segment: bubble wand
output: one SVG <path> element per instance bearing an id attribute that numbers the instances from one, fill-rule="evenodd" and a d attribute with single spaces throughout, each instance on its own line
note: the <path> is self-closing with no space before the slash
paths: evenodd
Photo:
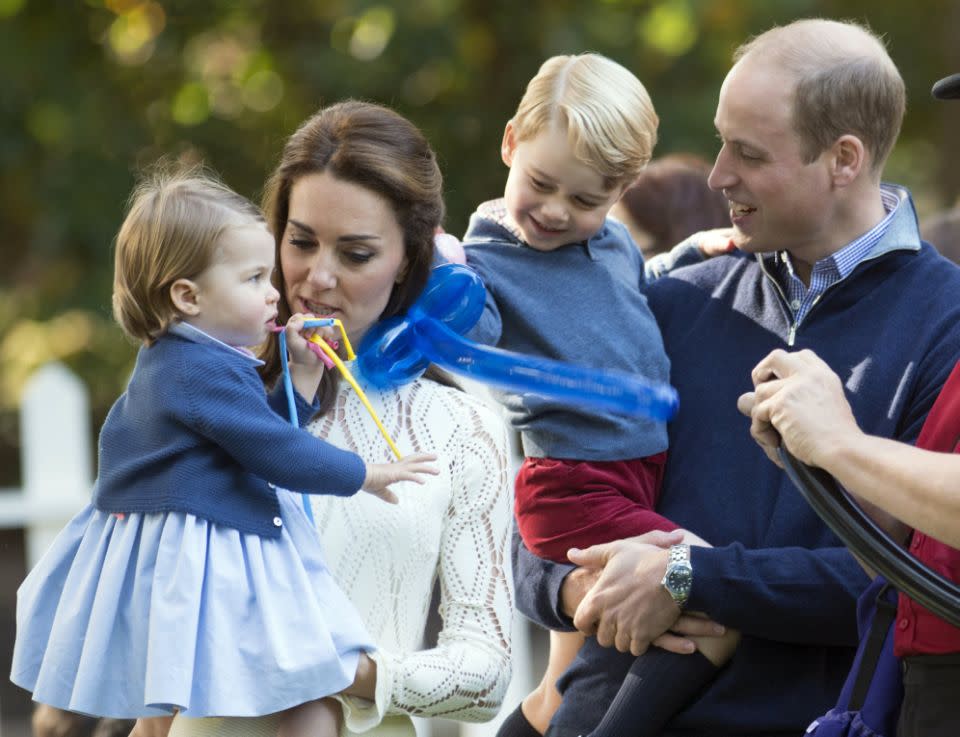
<path id="1" fill-rule="evenodd" d="M 334 349 L 315 333 L 308 338 L 308 346 L 324 363 L 327 369 L 337 368 L 357 394 L 392 451 L 398 460 L 402 457 L 400 452 L 361 388 L 348 368 L 336 353 Z M 295 426 L 299 426 L 293 387 L 288 362 L 285 330 L 284 326 L 277 326 L 272 329 L 278 336 L 282 378 L 288 407 L 288 415 L 291 423 Z M 341 321 L 333 318 L 317 318 L 304 320 L 303 329 L 333 326 L 339 330 L 349 360 L 355 359 L 355 353 Z M 302 494 L 304 510 L 310 522 L 314 520 L 308 494 Z"/>

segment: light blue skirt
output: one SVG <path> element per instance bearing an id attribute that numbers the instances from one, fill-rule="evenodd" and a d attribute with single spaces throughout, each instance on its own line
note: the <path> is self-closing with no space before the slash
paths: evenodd
<path id="1" fill-rule="evenodd" d="M 283 527 L 280 539 L 260 538 L 183 513 L 129 514 L 122 519 L 89 506 L 70 522 L 18 590 L 17 629 L 11 680 L 34 694 L 35 701 L 86 714 L 124 718 L 165 715 L 175 707 L 188 716 L 260 716 L 338 692 L 353 682 L 361 650 L 374 650 L 357 611 L 335 583 L 324 562 L 317 533 L 304 514 L 299 496 L 279 490 Z"/>

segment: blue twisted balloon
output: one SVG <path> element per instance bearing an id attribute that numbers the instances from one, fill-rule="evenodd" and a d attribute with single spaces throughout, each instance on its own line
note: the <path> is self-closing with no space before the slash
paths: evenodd
<path id="1" fill-rule="evenodd" d="M 465 265 L 447 263 L 435 267 L 423 293 L 406 315 L 388 319 L 374 326 L 364 338 L 357 353 L 357 369 L 372 386 L 388 388 L 412 381 L 422 375 L 430 363 L 502 389 L 530 393 L 619 413 L 644 416 L 657 420 L 670 420 L 678 409 L 678 397 L 673 387 L 620 371 L 588 368 L 549 359 L 524 355 L 480 345 L 461 336 L 477 323 L 484 309 L 486 290 L 478 275 Z"/>

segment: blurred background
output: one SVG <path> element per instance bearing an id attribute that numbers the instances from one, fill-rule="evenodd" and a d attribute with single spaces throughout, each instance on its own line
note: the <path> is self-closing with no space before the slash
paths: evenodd
<path id="1" fill-rule="evenodd" d="M 960 105 L 933 101 L 928 93 L 934 80 L 960 69 L 960 1 L 942 0 L 885 3 L 863 0 L 272 0 L 75 0 L 67 2 L 0 0 L 0 494 L 14 494 L 21 481 L 19 409 L 26 381 L 45 362 L 59 360 L 79 376 L 89 392 L 92 437 L 131 370 L 135 351 L 111 320 L 112 241 L 138 170 L 164 155 L 207 162 L 236 190 L 256 200 L 286 136 L 317 107 L 350 96 L 389 104 L 421 126 L 438 153 L 446 181 L 447 231 L 461 235 L 474 205 L 501 193 L 506 173 L 499 159 L 500 136 L 530 77 L 548 55 L 593 50 L 607 55 L 633 70 L 648 87 L 662 121 L 656 155 L 688 151 L 712 160 L 718 147 L 712 123 L 717 94 L 734 48 L 752 34 L 799 17 L 820 16 L 863 21 L 884 37 L 908 87 L 908 115 L 885 177 L 911 187 L 922 219 L 956 203 L 960 188 Z M 15 588 L 24 574 L 24 532 L 10 522 L 0 532 L 0 730 L 29 711 L 28 697 L 8 682 Z"/>

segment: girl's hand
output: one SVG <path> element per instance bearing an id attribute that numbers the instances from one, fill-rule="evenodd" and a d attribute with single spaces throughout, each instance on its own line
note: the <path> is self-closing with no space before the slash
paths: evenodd
<path id="1" fill-rule="evenodd" d="M 322 361 L 308 345 L 308 341 L 312 336 L 316 335 L 328 342 L 335 340 L 336 333 L 334 326 L 304 329 L 303 323 L 314 316 L 307 314 L 296 313 L 288 320 L 285 328 L 287 345 L 290 363 L 303 365 L 316 368 L 319 363 L 322 372 Z"/>
<path id="2" fill-rule="evenodd" d="M 410 481 L 420 484 L 424 483 L 423 474 L 438 475 L 440 470 L 429 463 L 438 457 L 434 454 L 414 454 L 405 457 L 398 462 L 382 464 L 368 464 L 364 483 L 362 489 L 391 504 L 395 504 L 399 501 L 394 493 L 389 490 L 389 486 L 400 481 Z"/>

